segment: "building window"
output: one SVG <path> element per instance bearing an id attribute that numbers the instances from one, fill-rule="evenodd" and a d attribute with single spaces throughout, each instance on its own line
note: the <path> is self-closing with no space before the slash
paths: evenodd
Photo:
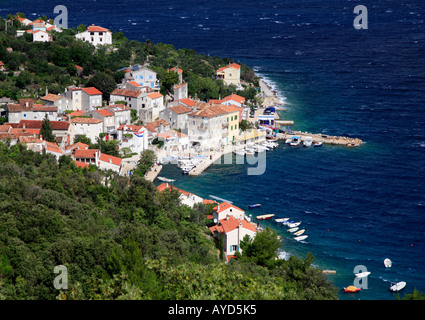
<path id="1" fill-rule="evenodd" d="M 233 252 L 234 251 L 238 251 L 238 246 L 236 245 L 231 245 L 230 247 L 230 251 Z"/>

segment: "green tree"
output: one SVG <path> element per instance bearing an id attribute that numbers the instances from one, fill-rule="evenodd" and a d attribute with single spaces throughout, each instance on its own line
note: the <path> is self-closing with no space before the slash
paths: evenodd
<path id="1" fill-rule="evenodd" d="M 53 133 L 53 130 L 49 119 L 48 118 L 47 114 L 46 113 L 44 120 L 43 118 L 42 125 L 40 131 L 40 136 L 42 136 L 44 140 L 51 142 L 55 142 L 55 138 L 56 139 Z"/>
<path id="2" fill-rule="evenodd" d="M 153 166 L 156 160 L 156 156 L 154 152 L 151 150 L 146 150 L 142 151 L 139 162 L 136 168 L 133 173 L 139 176 L 143 176 L 148 172 L 149 168 Z"/>
<path id="3" fill-rule="evenodd" d="M 97 72 L 90 78 L 86 85 L 88 87 L 94 87 L 101 91 L 103 100 L 105 100 L 109 101 L 110 95 L 111 92 L 116 88 L 116 84 L 114 79 L 112 75 L 107 74 L 104 72 Z"/>

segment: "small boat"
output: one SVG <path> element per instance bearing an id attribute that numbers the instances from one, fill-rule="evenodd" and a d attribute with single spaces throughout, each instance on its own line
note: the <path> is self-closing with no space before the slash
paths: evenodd
<path id="1" fill-rule="evenodd" d="M 302 222 L 294 222 L 296 223 L 291 223 L 287 225 L 290 229 L 291 228 L 299 226 L 301 223 Z"/>
<path id="2" fill-rule="evenodd" d="M 269 219 L 275 215 L 273 214 L 267 214 L 265 215 L 261 215 L 256 217 L 258 221 L 259 220 L 264 220 Z"/>
<path id="3" fill-rule="evenodd" d="M 298 136 L 294 136 L 289 144 L 292 146 L 298 146 L 301 142 L 300 137 Z"/>
<path id="4" fill-rule="evenodd" d="M 279 219 L 275 219 L 275 222 L 279 223 L 284 222 L 290 219 L 288 218 L 277 218 Z"/>
<path id="5" fill-rule="evenodd" d="M 351 285 L 351 286 L 346 287 L 344 288 L 344 292 L 352 293 L 360 291 L 361 289 Z"/>
<path id="6" fill-rule="evenodd" d="M 303 146 L 306 147 L 310 147 L 312 144 L 312 137 L 309 136 L 304 138 L 306 139 L 303 141 Z"/>
<path id="7" fill-rule="evenodd" d="M 176 181 L 175 179 L 170 179 L 163 177 L 157 177 L 158 180 L 165 182 L 171 182 L 169 183 Z"/>
<path id="8" fill-rule="evenodd" d="M 300 228 L 298 227 L 294 227 L 296 228 L 291 228 L 287 230 L 287 231 L 292 233 L 298 230 Z"/>
<path id="9" fill-rule="evenodd" d="M 406 286 L 406 282 L 402 281 L 397 283 L 396 283 L 392 285 L 389 289 L 390 291 L 397 292 L 401 290 Z"/>
<path id="10" fill-rule="evenodd" d="M 253 205 L 248 205 L 249 208 L 254 208 L 259 207 L 262 205 L 260 204 L 251 204 Z"/>
<path id="11" fill-rule="evenodd" d="M 281 223 L 284 225 L 288 225 L 292 223 L 294 223 L 294 221 L 285 221 Z"/>
<path id="12" fill-rule="evenodd" d="M 315 141 L 313 144 L 314 147 L 321 147 L 323 143 L 318 141 Z"/>
<path id="13" fill-rule="evenodd" d="M 294 233 L 294 235 L 298 236 L 302 235 L 305 231 L 305 229 L 302 229 Z"/>
<path id="14" fill-rule="evenodd" d="M 299 241 L 301 241 L 307 238 L 309 236 L 307 235 L 301 235 L 303 236 L 294 237 L 294 240 Z"/>
<path id="15" fill-rule="evenodd" d="M 358 278 L 362 278 L 367 276 L 371 274 L 371 272 L 361 272 L 363 273 L 358 273 L 354 275 Z"/>
<path id="16" fill-rule="evenodd" d="M 384 261 L 384 264 L 386 268 L 390 268 L 392 265 L 392 261 L 390 259 L 386 258 Z"/>

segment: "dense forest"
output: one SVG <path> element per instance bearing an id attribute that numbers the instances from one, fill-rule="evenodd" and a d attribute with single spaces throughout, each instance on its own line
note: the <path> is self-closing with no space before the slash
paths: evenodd
<path id="1" fill-rule="evenodd" d="M 193 208 L 180 204 L 177 190 L 157 192 L 155 186 L 141 177 L 143 173 L 133 175 L 131 179 L 109 172 L 103 172 L 94 167 L 78 169 L 68 156 L 62 156 L 58 163 L 52 155 L 32 152 L 20 144 L 10 147 L 0 142 L 0 269 L 0 299 L 337 299 L 336 290 L 317 269 L 311 266 L 314 259 L 310 254 L 304 259 L 293 256 L 288 260 L 275 259 L 280 245 L 275 232 L 267 229 L 257 235 L 256 239 L 244 243 L 244 253 L 229 263 L 224 263 L 220 258 L 220 247 L 212 238 L 206 225 L 206 214 L 211 213 L 211 206 L 199 205 Z M 54 267 L 62 264 L 68 269 L 68 289 L 56 290 L 53 283 L 56 276 Z"/>
<path id="2" fill-rule="evenodd" d="M 32 34 L 27 33 L 20 37 L 16 37 L 16 30 L 22 30 L 31 28 L 23 26 L 13 15 L 8 15 L 7 19 L 12 19 L 5 31 L 5 20 L 0 16 L 0 60 L 6 65 L 7 73 L 0 73 L 0 96 L 5 96 L 16 100 L 21 97 L 31 97 L 36 98 L 44 95 L 47 88 L 50 93 L 63 93 L 66 87 L 73 85 L 80 86 L 93 86 L 103 92 L 105 100 L 109 100 L 109 94 L 123 78 L 125 72 L 116 70 L 136 64 L 146 64 L 157 73 L 161 83 L 161 93 L 165 95 L 171 90 L 173 84 L 177 84 L 178 78 L 176 74 L 167 72 L 167 70 L 176 66 L 183 70 L 183 80 L 188 83 L 189 96 L 205 101 L 222 98 L 232 93 L 236 93 L 236 86 L 225 86 L 222 81 L 215 78 L 216 70 L 234 61 L 232 59 L 206 56 L 190 49 L 175 49 L 172 45 L 159 43 L 156 44 L 149 40 L 142 42 L 128 39 L 120 32 L 113 32 L 113 45 L 98 48 L 75 38 L 75 34 L 87 28 L 84 24 L 74 28 L 65 29 L 61 32 L 51 31 L 53 42 L 33 42 Z M 257 93 L 255 88 L 258 84 L 258 78 L 252 69 L 237 61 L 241 66 L 241 80 L 251 84 L 237 93 L 252 101 Z M 76 66 L 82 67 L 84 72 L 78 73 Z"/>

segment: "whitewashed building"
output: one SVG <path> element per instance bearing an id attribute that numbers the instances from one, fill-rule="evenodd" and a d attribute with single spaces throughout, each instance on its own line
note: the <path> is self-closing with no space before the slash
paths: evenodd
<path id="1" fill-rule="evenodd" d="M 94 46 L 105 45 L 111 45 L 112 43 L 112 31 L 111 33 L 108 29 L 98 26 L 92 25 L 91 24 L 86 31 L 76 34 L 76 38 L 85 42 L 88 42 Z"/>

